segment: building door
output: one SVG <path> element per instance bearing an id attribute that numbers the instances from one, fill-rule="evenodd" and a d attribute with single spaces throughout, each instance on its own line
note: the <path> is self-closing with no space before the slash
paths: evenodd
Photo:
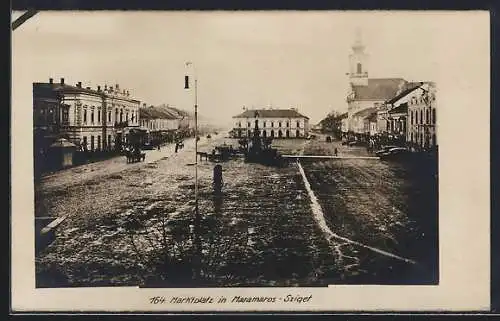
<path id="1" fill-rule="evenodd" d="M 264 138 L 267 137 L 267 132 L 265 129 L 263 132 L 263 136 Z"/>
<path id="2" fill-rule="evenodd" d="M 275 134 L 274 136 L 274 130 L 270 130 L 272 131 L 270 133 L 272 138 L 274 138 Z"/>
<path id="3" fill-rule="evenodd" d="M 115 137 L 115 149 L 120 150 L 121 150 L 122 146 L 122 135 L 121 133 L 117 133 Z"/>
<path id="4" fill-rule="evenodd" d="M 300 137 L 300 131 L 298 130 L 296 130 L 296 136 L 297 138 Z"/>
<path id="5" fill-rule="evenodd" d="M 101 137 L 99 134 L 97 137 L 97 150 L 101 150 Z"/>
<path id="6" fill-rule="evenodd" d="M 286 138 L 289 138 L 290 136 L 290 132 L 287 128 L 286 133 Z"/>
<path id="7" fill-rule="evenodd" d="M 281 138 L 282 138 L 283 135 L 281 130 L 279 130 L 278 133 L 278 137 Z"/>
<path id="8" fill-rule="evenodd" d="M 88 147 L 87 136 L 84 136 L 83 139 L 82 143 L 82 147 L 83 151 L 87 151 L 88 149 Z"/>
<path id="9" fill-rule="evenodd" d="M 95 147 L 94 142 L 94 137 L 95 136 L 91 135 L 91 151 L 94 151 Z"/>

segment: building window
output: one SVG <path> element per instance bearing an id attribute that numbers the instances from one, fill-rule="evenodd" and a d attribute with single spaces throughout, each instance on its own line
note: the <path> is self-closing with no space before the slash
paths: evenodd
<path id="1" fill-rule="evenodd" d="M 112 114 L 110 110 L 108 113 L 108 122 L 111 122 L 111 114 Z"/>
<path id="2" fill-rule="evenodd" d="M 274 122 L 271 122 L 271 127 L 274 127 Z"/>
<path id="3" fill-rule="evenodd" d="M 286 127 L 289 127 L 289 122 L 286 122 Z"/>
<path id="4" fill-rule="evenodd" d="M 97 149 L 100 150 L 101 150 L 101 137 L 99 134 L 97 137 Z"/>
<path id="5" fill-rule="evenodd" d="M 297 120 L 296 124 L 299 129 L 300 127 L 300 122 L 298 121 Z"/>
<path id="6" fill-rule="evenodd" d="M 101 111 L 99 108 L 98 113 L 98 123 L 102 122 L 101 121 Z"/>
<path id="7" fill-rule="evenodd" d="M 92 134 L 91 139 L 91 151 L 94 151 L 95 146 L 94 143 L 94 137 Z"/>
<path id="8" fill-rule="evenodd" d="M 86 151 L 88 147 L 87 144 L 87 136 L 83 136 L 82 145 L 84 151 Z"/>
<path id="9" fill-rule="evenodd" d="M 87 121 L 87 109 L 84 109 L 83 114 L 83 121 L 86 125 Z"/>
<path id="10" fill-rule="evenodd" d="M 362 73 L 362 67 L 361 63 L 357 63 L 357 73 L 360 74 Z"/>
<path id="11" fill-rule="evenodd" d="M 65 107 L 63 107 L 62 110 L 62 122 L 63 122 L 67 123 L 69 120 L 69 108 Z"/>
<path id="12" fill-rule="evenodd" d="M 118 109 L 115 109 L 115 122 L 119 121 L 118 120 Z"/>
<path id="13" fill-rule="evenodd" d="M 238 122 L 238 127 L 241 127 L 241 122 Z"/>
<path id="14" fill-rule="evenodd" d="M 282 125 L 282 123 L 280 121 L 278 124 L 278 127 L 281 127 Z M 281 136 L 280 135 L 280 137 L 281 137 Z"/>
<path id="15" fill-rule="evenodd" d="M 423 124 L 424 123 L 423 116 L 423 110 L 420 110 L 420 123 Z"/>
<path id="16" fill-rule="evenodd" d="M 265 129 L 266 125 L 266 121 L 263 121 L 263 126 Z M 265 132 L 264 131 L 264 133 L 265 133 Z"/>
<path id="17" fill-rule="evenodd" d="M 94 110 L 92 110 L 91 113 L 91 122 L 93 125 L 94 121 Z"/>
<path id="18" fill-rule="evenodd" d="M 123 121 L 123 110 L 120 110 L 120 123 L 124 122 Z"/>
<path id="19" fill-rule="evenodd" d="M 126 122 L 128 122 L 129 118 L 129 114 L 130 113 L 126 112 Z"/>
<path id="20" fill-rule="evenodd" d="M 249 121 L 247 124 L 247 127 L 250 127 L 251 125 Z"/>

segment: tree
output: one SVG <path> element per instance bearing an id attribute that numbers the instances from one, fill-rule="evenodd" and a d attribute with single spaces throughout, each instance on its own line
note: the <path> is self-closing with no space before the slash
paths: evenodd
<path id="1" fill-rule="evenodd" d="M 327 133 L 331 133 L 338 137 L 341 137 L 342 115 L 340 112 L 334 110 L 334 111 L 330 112 L 324 119 L 320 121 L 321 131 Z"/>

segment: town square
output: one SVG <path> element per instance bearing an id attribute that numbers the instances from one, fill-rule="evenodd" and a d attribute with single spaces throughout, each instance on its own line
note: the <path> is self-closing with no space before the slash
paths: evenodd
<path id="1" fill-rule="evenodd" d="M 158 36 L 152 31 L 164 22 L 152 17 L 141 32 L 130 30 L 126 37 L 136 39 L 138 46 L 112 38 L 117 29 L 101 21 L 102 31 L 74 30 L 95 47 L 97 59 L 82 53 L 69 32 L 61 38 L 75 46 L 68 49 L 66 67 L 45 66 L 43 55 L 30 61 L 41 70 L 32 81 L 35 254 L 37 288 L 116 286 L 168 287 L 317 287 L 339 284 L 435 285 L 439 283 L 438 200 L 439 93 L 430 61 L 414 67 L 415 59 L 404 55 L 393 61 L 387 58 L 385 46 L 399 47 L 404 39 L 371 32 L 369 25 L 351 21 L 341 40 L 311 42 L 309 31 L 284 32 L 286 21 L 274 18 L 278 27 L 268 34 L 264 26 L 271 18 L 202 18 L 199 25 L 172 15 L 172 27 L 186 26 L 185 35 L 207 32 L 207 36 L 176 43 L 173 28 Z M 26 44 L 37 29 L 48 42 L 54 31 L 39 15 L 26 23 Z M 329 37 L 337 26 L 323 16 L 312 29 Z M 116 28 L 128 28 L 130 19 L 116 16 Z M 114 55 L 115 40 L 124 56 Z M 46 58 L 56 54 L 55 47 L 47 49 Z M 170 44 L 159 48 L 159 39 Z"/>

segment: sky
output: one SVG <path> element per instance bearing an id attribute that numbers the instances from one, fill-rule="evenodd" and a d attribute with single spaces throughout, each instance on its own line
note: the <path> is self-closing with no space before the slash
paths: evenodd
<path id="1" fill-rule="evenodd" d="M 372 12 L 292 12 L 49 12 L 38 13 L 13 32 L 12 39 L 13 67 L 13 84 L 25 87 L 32 82 L 47 82 L 51 76 L 56 82 L 63 76 L 66 83 L 75 84 L 80 80 L 84 86 L 110 85 L 118 83 L 121 87 L 129 90 L 132 96 L 149 105 L 167 104 L 191 111 L 194 104 L 194 92 L 184 90 L 184 74 L 196 75 L 198 82 L 198 96 L 199 114 L 219 124 L 231 122 L 231 117 L 241 112 L 244 106 L 251 108 L 297 108 L 315 124 L 333 110 L 346 111 L 348 86 L 349 55 L 359 29 L 369 57 L 368 72 L 370 78 L 401 77 L 410 81 L 435 81 L 441 71 L 439 59 L 443 59 L 442 39 L 453 32 L 453 16 L 445 13 L 435 14 Z M 186 69 L 186 61 L 194 63 Z M 14 12 L 13 19 L 19 16 L 20 12 Z M 450 18 L 449 27 L 445 22 Z"/>

